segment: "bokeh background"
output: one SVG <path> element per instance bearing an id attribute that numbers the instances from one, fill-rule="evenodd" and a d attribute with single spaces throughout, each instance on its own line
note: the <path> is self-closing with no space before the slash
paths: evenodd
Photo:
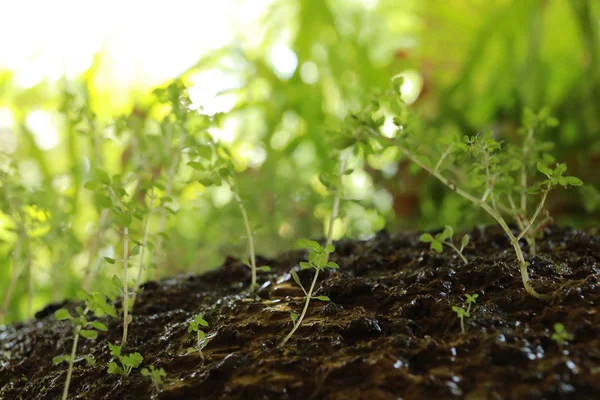
<path id="1" fill-rule="evenodd" d="M 555 142 L 554 155 L 568 165 L 570 173 L 581 178 L 587 185 L 553 196 L 548 206 L 558 223 L 579 227 L 598 225 L 600 205 L 600 2 L 592 0 L 335 0 L 102 1 L 3 1 L 0 10 L 0 165 L 3 172 L 0 191 L 8 199 L 0 213 L 0 299 L 14 289 L 3 316 L 5 323 L 26 318 L 49 302 L 74 296 L 86 265 L 93 262 L 101 272 L 95 285 L 100 287 L 119 267 L 103 264 L 102 257 L 119 255 L 119 230 L 98 223 L 101 213 L 83 185 L 90 177 L 90 169 L 101 168 L 111 174 L 126 172 L 135 158 L 146 159 L 153 149 L 132 156 L 132 144 L 145 135 L 159 135 L 154 90 L 176 79 L 187 87 L 192 108 L 206 115 L 219 115 L 219 124 L 208 129 L 211 136 L 231 148 L 238 166 L 240 188 L 256 231 L 258 253 L 269 257 L 291 247 L 298 237 L 322 237 L 331 208 L 317 175 L 333 166 L 327 140 L 329 129 L 338 127 L 346 114 L 366 104 L 375 90 L 387 87 L 392 77 L 403 76 L 403 99 L 428 127 L 427 134 L 450 129 L 469 135 L 488 129 L 505 141 L 515 141 L 525 106 L 537 111 L 546 105 L 560 121 L 559 127 L 539 132 L 541 138 Z M 460 230 L 487 222 L 478 216 L 468 217 L 459 200 L 412 167 L 385 155 L 356 162 L 354 172 L 344 178 L 346 197 L 342 217 L 336 221 L 335 236 L 367 239 L 380 229 L 430 229 L 449 224 Z M 242 220 L 228 187 L 207 188 L 190 178 L 192 173 L 183 163 L 176 166 L 172 197 L 174 213 L 162 223 L 158 214 L 150 219 L 150 231 L 156 236 L 162 226 L 169 236 L 160 265 L 148 275 L 154 278 L 184 272 L 198 272 L 218 266 L 227 255 L 243 257 L 247 251 Z M 27 242 L 20 241 L 10 206 L 31 218 Z M 168 167 L 152 171 L 164 177 Z"/>

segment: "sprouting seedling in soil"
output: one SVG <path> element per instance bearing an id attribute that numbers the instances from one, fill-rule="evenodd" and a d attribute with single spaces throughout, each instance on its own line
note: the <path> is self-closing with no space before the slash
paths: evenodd
<path id="1" fill-rule="evenodd" d="M 127 201 L 128 196 L 125 187 L 127 183 L 120 175 L 116 175 L 111 178 L 104 172 L 98 171 L 97 178 L 89 181 L 85 185 L 86 188 L 93 191 L 93 195 L 94 201 L 99 209 L 110 209 L 114 220 L 122 230 L 123 253 L 123 257 L 120 261 L 108 257 L 104 257 L 105 261 L 114 265 L 117 261 L 123 263 L 123 278 L 120 282 L 122 283 L 123 303 L 123 332 L 121 346 L 126 346 L 128 331 L 128 326 L 132 319 L 129 313 L 130 308 L 128 282 L 129 260 L 131 256 L 129 249 L 130 243 L 129 230 L 136 210 L 134 205 L 131 201 Z M 139 253 L 139 246 L 134 248 Z"/>
<path id="2" fill-rule="evenodd" d="M 189 333 L 196 332 L 196 346 L 188 348 L 188 352 L 191 353 L 197 351 L 199 354 L 202 360 L 204 360 L 204 356 L 202 352 L 203 348 L 208 344 L 208 340 L 205 333 L 202 329 L 202 327 L 208 327 L 208 322 L 204 319 L 202 315 L 198 315 L 189 323 L 188 330 Z"/>
<path id="3" fill-rule="evenodd" d="M 466 332 L 464 324 L 464 317 L 470 317 L 470 313 L 472 305 L 476 304 L 476 299 L 478 298 L 478 294 L 474 294 L 472 295 L 466 294 L 466 299 L 465 303 L 467 306 L 467 308 L 462 307 L 452 306 L 452 309 L 457 315 L 460 320 L 461 327 L 461 331 L 463 334 Z"/>
<path id="4" fill-rule="evenodd" d="M 308 248 L 309 252 L 308 262 L 301 262 L 299 266 L 303 269 L 314 269 L 314 276 L 308 291 L 303 287 L 298 276 L 295 271 L 292 271 L 292 276 L 295 281 L 302 289 L 305 294 L 305 303 L 299 318 L 296 313 L 291 313 L 290 316 L 294 325 L 292 329 L 279 345 L 283 347 L 289 340 L 300 326 L 307 312 L 310 302 L 313 298 L 324 301 L 331 301 L 327 296 L 321 296 L 313 297 L 313 294 L 319 273 L 327 268 L 334 269 L 340 268 L 335 262 L 329 261 L 329 255 L 336 250 L 332 244 L 334 223 L 338 215 L 340 202 L 342 194 L 342 176 L 345 175 L 349 154 L 341 156 L 340 164 L 338 173 L 326 177 L 320 177 L 321 182 L 333 192 L 334 198 L 332 212 L 329 221 L 327 240 L 325 246 L 321 246 L 316 242 L 305 240 L 300 242 L 301 246 Z"/>
<path id="5" fill-rule="evenodd" d="M 150 377 L 157 392 L 159 392 L 163 382 L 163 378 L 166 377 L 166 373 L 164 369 L 160 368 L 156 369 L 153 364 L 148 368 L 143 368 L 141 371 L 141 375 L 146 377 Z"/>
<path id="6" fill-rule="evenodd" d="M 518 241 L 524 238 L 533 246 L 533 239 L 549 220 L 537 221 L 544 207 L 549 192 L 556 187 L 581 186 L 581 180 L 572 176 L 565 176 L 566 165 L 557 163 L 547 152 L 551 144 L 534 142 L 530 134 L 526 140 L 530 141 L 525 148 L 507 145 L 494 139 L 491 134 L 480 134 L 470 137 L 459 138 L 454 132 L 442 132 L 438 135 L 423 135 L 409 121 L 399 90 L 400 82 L 393 82 L 393 90 L 388 91 L 376 108 L 372 104 L 364 111 L 350 119 L 355 128 L 368 135 L 383 147 L 394 147 L 403 156 L 426 171 L 456 194 L 482 210 L 498 223 L 507 236 L 516 256 L 525 290 L 534 297 L 547 300 L 553 296 L 537 293 L 531 284 L 528 272 L 528 264 Z M 395 114 L 393 122 L 398 127 L 395 140 L 383 135 L 380 130 L 383 122 L 375 116 L 387 112 L 388 108 Z M 521 205 L 529 203 L 531 194 L 539 194 L 539 199 L 532 215 L 528 216 L 528 210 L 516 203 L 515 198 L 519 197 Z M 545 109 L 536 116 L 540 120 L 544 119 L 546 126 L 556 125 Z M 533 176 L 537 171 L 544 174 L 546 179 L 533 183 L 523 177 Z M 507 221 L 507 217 L 513 219 L 520 232 L 514 234 Z M 380 104 L 386 104 L 387 109 Z"/>
<path id="7" fill-rule="evenodd" d="M 68 362 L 68 370 L 62 397 L 63 400 L 67 399 L 74 363 L 79 360 L 76 357 L 79 336 L 89 339 L 95 339 L 98 335 L 98 331 L 105 332 L 108 330 L 107 326 L 103 323 L 99 321 L 91 321 L 87 319 L 87 315 L 91 311 L 98 317 L 106 315 L 114 317 L 118 317 L 113 305 L 108 303 L 106 297 L 97 291 L 90 294 L 81 289 L 77 293 L 79 299 L 84 301 L 85 307 L 79 306 L 75 309 L 77 316 L 72 316 L 67 309 L 63 308 L 56 311 L 54 315 L 57 320 L 69 320 L 75 328 L 72 347 L 70 355 L 61 355 L 53 358 L 53 363 L 57 365 L 63 362 Z M 93 359 L 87 355 L 82 358 L 89 364 L 93 364 Z"/>
<path id="8" fill-rule="evenodd" d="M 567 340 L 568 341 L 569 341 L 573 339 L 573 335 L 566 331 L 566 330 L 565 326 L 561 323 L 555 323 L 554 326 L 554 332 L 551 337 L 561 348 Z"/>
<path id="9" fill-rule="evenodd" d="M 108 374 L 115 374 L 123 376 L 128 377 L 133 369 L 139 367 L 143 361 L 143 357 L 137 352 L 126 355 L 121 355 L 121 346 L 109 344 L 110 354 L 112 355 L 114 360 L 119 360 L 119 365 L 116 361 L 111 361 L 108 366 Z"/>
<path id="10" fill-rule="evenodd" d="M 451 226 L 446 226 L 443 232 L 439 233 L 434 237 L 429 233 L 425 233 L 420 236 L 420 241 L 426 243 L 430 243 L 430 249 L 434 250 L 440 254 L 443 250 L 443 244 L 449 247 L 458 254 L 458 255 L 465 264 L 469 262 L 462 253 L 462 252 L 469 242 L 469 237 L 466 233 L 462 238 L 460 248 L 455 246 L 452 240 L 453 234 L 453 230 Z"/>
<path id="11" fill-rule="evenodd" d="M 250 291 L 253 295 L 258 288 L 257 279 L 257 270 L 267 271 L 269 267 L 263 266 L 257 269 L 255 251 L 254 234 L 245 205 L 236 182 L 236 175 L 233 155 L 228 149 L 219 144 L 214 142 L 208 134 L 201 135 L 202 141 L 194 150 L 198 160 L 189 162 L 188 165 L 201 173 L 201 177 L 197 180 L 206 187 L 213 186 L 221 186 L 224 182 L 228 184 L 242 215 L 248 243 L 248 249 L 250 266 L 252 273 Z"/>

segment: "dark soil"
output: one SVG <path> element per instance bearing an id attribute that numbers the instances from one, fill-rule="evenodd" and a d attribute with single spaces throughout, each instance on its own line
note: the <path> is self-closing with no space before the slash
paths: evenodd
<path id="1" fill-rule="evenodd" d="M 106 367 L 110 359 L 107 343 L 119 343 L 122 325 L 115 318 L 103 321 L 111 328 L 96 340 L 80 340 L 78 355 L 93 355 L 97 366 L 89 367 L 77 362 L 70 390 L 70 398 L 101 399 L 364 399 L 600 399 L 600 237 L 594 233 L 558 228 L 548 229 L 539 243 L 539 254 L 528 258 L 534 286 L 541 293 L 555 292 L 555 299 L 548 303 L 528 296 L 523 289 L 514 255 L 503 232 L 492 228 L 471 233 L 472 239 L 465 253 L 470 262 L 465 265 L 452 253 L 435 254 L 418 241 L 418 233 L 393 236 L 383 233 L 368 241 L 345 241 L 338 243 L 333 259 L 342 267 L 339 271 L 321 274 L 316 295 L 328 295 L 332 302 L 313 301 L 303 325 L 283 349 L 277 346 L 292 327 L 289 313 L 302 311 L 303 295 L 288 272 L 306 257 L 304 252 L 289 252 L 274 260 L 265 260 L 274 268 L 271 276 L 262 275 L 259 299 L 247 298 L 250 270 L 237 260 L 229 259 L 221 269 L 201 276 L 180 276 L 158 282 L 148 282 L 138 299 L 125 353 L 139 351 L 145 358 L 143 366 L 154 365 L 165 369 L 168 375 L 160 392 L 137 369 L 127 378 L 107 374 Z M 73 329 L 69 323 L 55 321 L 51 314 L 56 307 L 48 306 L 34 321 L 0 328 L 0 398 L 5 399 L 60 399 L 67 365 L 52 366 L 52 357 L 70 352 Z M 210 325 L 206 330 L 210 342 L 204 350 L 204 362 L 197 353 L 186 354 L 195 337 L 187 332 L 188 321 L 201 312 Z M 450 307 L 463 305 L 466 293 L 480 295 L 470 317 L 465 319 L 466 334 L 461 334 L 460 321 Z M 555 323 L 562 323 L 574 337 L 560 346 L 551 338 Z M 308 288 L 313 271 L 297 271 Z"/>

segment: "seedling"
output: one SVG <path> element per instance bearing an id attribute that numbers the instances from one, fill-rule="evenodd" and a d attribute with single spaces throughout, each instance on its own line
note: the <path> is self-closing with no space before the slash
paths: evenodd
<path id="1" fill-rule="evenodd" d="M 132 319 L 129 314 L 130 306 L 129 299 L 128 280 L 129 260 L 131 256 L 129 249 L 130 243 L 129 231 L 134 215 L 137 211 L 133 202 L 128 199 L 128 195 L 125 187 L 130 181 L 124 180 L 122 176 L 116 175 L 111 178 L 104 171 L 97 171 L 97 178 L 89 181 L 85 184 L 86 188 L 93 191 L 94 195 L 94 201 L 99 209 L 109 209 L 115 222 L 120 226 L 122 234 L 123 250 L 123 257 L 119 261 L 108 257 L 104 257 L 105 261 L 111 264 L 115 264 L 118 261 L 123 263 L 123 277 L 122 281 L 123 305 L 123 332 L 121 346 L 126 346 L 128 331 L 128 326 Z M 134 247 L 133 251 L 139 254 L 139 247 Z"/>
<path id="2" fill-rule="evenodd" d="M 566 331 L 566 330 L 565 326 L 561 323 L 555 323 L 554 326 L 554 332 L 551 337 L 561 348 L 567 340 L 568 341 L 569 341 L 573 339 L 573 335 Z"/>
<path id="3" fill-rule="evenodd" d="M 252 273 L 251 280 L 250 293 L 255 294 L 258 288 L 257 279 L 257 271 L 254 238 L 254 233 L 251 227 L 246 208 L 236 183 L 236 173 L 232 155 L 226 147 L 214 142 L 208 134 L 202 135 L 203 142 L 194 149 L 199 161 L 190 161 L 188 165 L 202 174 L 198 181 L 206 187 L 213 186 L 221 186 L 224 182 L 228 184 L 242 215 L 248 243 L 248 247 L 250 266 Z M 263 265 L 260 269 L 267 270 Z"/>
<path id="4" fill-rule="evenodd" d="M 197 342 L 195 347 L 188 348 L 188 352 L 191 353 L 197 350 L 202 360 L 204 360 L 204 356 L 202 352 L 203 348 L 208 344 L 208 340 L 205 333 L 202 329 L 202 327 L 208 327 L 208 322 L 200 315 L 198 315 L 189 323 L 188 330 L 189 333 L 196 332 Z"/>
<path id="5" fill-rule="evenodd" d="M 406 158 L 430 174 L 456 194 L 484 211 L 498 223 L 508 237 L 517 259 L 524 288 L 532 296 L 548 301 L 552 296 L 537 293 L 531 285 L 527 269 L 528 265 L 519 243 L 524 237 L 533 247 L 533 239 L 546 222 L 537 223 L 537 219 L 542 212 L 549 192 L 559 186 L 565 187 L 582 185 L 581 179 L 565 175 L 567 165 L 554 162 L 553 157 L 546 152 L 552 144 L 535 142 L 531 133 L 526 138 L 527 144 L 523 147 L 511 146 L 495 140 L 491 134 L 481 133 L 471 137 L 458 138 L 454 132 L 442 132 L 438 135 L 422 135 L 408 119 L 399 89 L 402 82 L 394 81 L 392 89 L 382 96 L 382 102 L 374 102 L 364 111 L 349 119 L 353 131 L 362 142 L 377 141 L 380 147 L 394 147 Z M 394 124 L 398 127 L 395 140 L 383 135 L 379 130 L 385 120 L 380 114 L 394 112 Z M 526 206 L 530 194 L 539 194 L 539 199 L 533 213 L 529 218 Z M 555 125 L 556 121 L 550 117 L 546 109 L 536 115 L 536 121 L 544 121 L 545 126 Z M 526 179 L 537 171 L 546 177 L 534 184 Z M 511 218 L 520 230 L 514 234 L 506 219 Z M 520 198 L 520 205 L 514 200 L 515 196 Z M 430 137 L 433 142 L 426 142 Z"/>
<path id="6" fill-rule="evenodd" d="M 57 320 L 69 320 L 75 328 L 72 347 L 70 355 L 61 355 L 53 358 L 53 363 L 57 365 L 63 362 L 69 363 L 62 399 L 67 400 L 69 387 L 73 369 L 74 362 L 78 361 L 76 358 L 76 354 L 79 336 L 89 339 L 95 339 L 98 335 L 98 331 L 105 332 L 108 330 L 107 326 L 103 323 L 99 321 L 90 321 L 86 318 L 88 313 L 91 311 L 98 317 L 106 315 L 117 317 L 116 311 L 112 305 L 108 303 L 106 297 L 97 291 L 90 294 L 81 289 L 78 292 L 78 297 L 85 302 L 85 307 L 77 306 L 75 310 L 78 316 L 73 317 L 66 308 L 62 308 L 56 311 L 54 315 Z M 87 355 L 82 358 L 89 364 L 93 364 L 93 359 Z"/>
<path id="7" fill-rule="evenodd" d="M 334 195 L 333 207 L 329 222 L 327 240 L 325 246 L 321 247 L 317 242 L 306 240 L 300 241 L 300 245 L 308 249 L 309 253 L 308 262 L 300 262 L 300 269 L 314 269 L 314 276 L 308 291 L 303 287 L 296 272 L 292 270 L 292 276 L 294 280 L 301 288 L 305 295 L 305 304 L 299 318 L 296 313 L 291 313 L 290 317 L 294 325 L 292 329 L 279 345 L 283 347 L 289 340 L 300 326 L 307 312 L 311 299 L 315 299 L 323 301 L 330 301 L 329 297 L 325 296 L 312 297 L 318 277 L 319 273 L 327 268 L 334 269 L 340 268 L 335 262 L 329 261 L 329 255 L 336 250 L 332 244 L 333 236 L 333 227 L 339 211 L 339 206 L 342 194 L 342 177 L 345 173 L 348 159 L 346 155 L 340 162 L 338 174 L 330 174 L 330 176 L 321 176 L 320 180 Z"/>
<path id="8" fill-rule="evenodd" d="M 141 371 L 142 376 L 150 377 L 157 392 L 159 392 L 163 382 L 163 378 L 167 376 L 163 368 L 156 369 L 152 364 L 149 368 L 143 368 Z"/>
<path id="9" fill-rule="evenodd" d="M 464 324 L 464 317 L 470 317 L 471 306 L 475 304 L 479 294 L 474 294 L 472 295 L 466 294 L 466 298 L 465 303 L 467 306 L 467 310 L 463 307 L 452 306 L 452 309 L 457 315 L 460 320 L 461 328 L 461 334 L 466 332 Z"/>
<path id="10" fill-rule="evenodd" d="M 115 374 L 127 377 L 129 376 L 133 368 L 138 368 L 143 361 L 143 357 L 137 352 L 126 355 L 121 355 L 121 346 L 109 344 L 110 353 L 113 357 L 113 358 L 119 361 L 119 365 L 115 361 L 111 361 L 108 366 L 108 374 Z"/>
<path id="11" fill-rule="evenodd" d="M 464 263 L 468 263 L 468 261 L 462 252 L 469 242 L 469 237 L 466 233 L 461 240 L 461 245 L 460 249 L 455 246 L 452 240 L 453 234 L 453 230 L 451 226 L 446 226 L 443 232 L 438 234 L 434 238 L 430 233 L 425 233 L 420 236 L 420 241 L 426 243 L 430 243 L 430 249 L 431 249 L 439 253 L 443 252 L 443 244 L 449 247 L 456 252 Z"/>

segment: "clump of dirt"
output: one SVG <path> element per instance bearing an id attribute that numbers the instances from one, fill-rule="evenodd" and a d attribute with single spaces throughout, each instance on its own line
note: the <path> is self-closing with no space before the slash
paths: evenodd
<path id="1" fill-rule="evenodd" d="M 417 233 L 394 235 L 383 233 L 368 241 L 345 240 L 337 244 L 332 259 L 340 265 L 340 271 L 321 273 L 316 295 L 330 296 L 331 302 L 313 301 L 302 326 L 283 349 L 277 346 L 292 327 L 290 312 L 300 313 L 304 297 L 288 272 L 295 267 L 305 286 L 309 286 L 313 271 L 299 269 L 297 264 L 307 256 L 301 251 L 287 253 L 274 260 L 265 260 L 273 269 L 272 275 L 263 275 L 258 298 L 250 298 L 244 291 L 250 283 L 250 272 L 239 260 L 229 259 L 221 269 L 199 276 L 180 276 L 146 284 L 138 297 L 125 353 L 138 351 L 145 357 L 143 365 L 166 369 L 167 376 L 160 392 L 137 369 L 127 378 L 107 374 L 106 367 L 111 358 L 106 344 L 120 342 L 121 322 L 115 319 L 102 320 L 110 329 L 95 340 L 82 340 L 77 354 L 94 356 L 95 367 L 76 362 L 69 398 L 106 399 L 406 399 L 599 399 L 600 390 L 600 238 L 594 233 L 554 227 L 547 229 L 538 244 L 538 255 L 528 257 L 533 284 L 538 292 L 557 294 L 553 301 L 545 302 L 525 294 L 514 255 L 503 232 L 494 228 L 471 231 L 471 241 L 464 253 L 470 261 L 466 265 L 452 252 L 435 253 L 419 242 Z M 70 351 L 73 331 L 69 322 L 53 320 L 52 313 L 57 306 L 49 306 L 32 321 L 0 328 L 0 399 L 59 399 L 66 375 L 66 365 L 52 366 L 53 357 Z M 194 345 L 195 337 L 187 332 L 188 322 L 199 313 L 210 323 L 206 330 L 209 341 L 202 360 L 197 352 L 188 354 L 187 348 Z M 460 321 L 450 307 L 464 304 L 465 294 L 480 295 L 465 322 L 466 334 L 461 334 Z M 560 346 L 552 338 L 554 323 L 562 323 L 573 338 Z"/>

